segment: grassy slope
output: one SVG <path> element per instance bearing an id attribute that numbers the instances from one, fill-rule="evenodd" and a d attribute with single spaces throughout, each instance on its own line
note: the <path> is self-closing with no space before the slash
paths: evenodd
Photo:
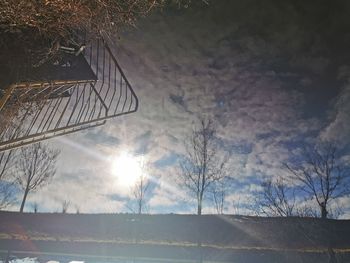
<path id="1" fill-rule="evenodd" d="M 205 246 L 215 248 L 251 248 L 258 249 L 307 250 L 311 251 L 325 249 L 330 246 L 339 250 L 346 250 L 350 248 L 350 220 L 324 220 L 305 218 L 265 218 L 234 216 L 221 216 L 207 215 L 199 217 L 191 215 L 96 215 L 82 214 L 78 215 L 72 214 L 22 214 L 10 212 L 0 212 L 0 239 L 12 239 L 31 240 L 91 242 L 125 244 L 143 244 L 197 246 L 199 241 Z"/>

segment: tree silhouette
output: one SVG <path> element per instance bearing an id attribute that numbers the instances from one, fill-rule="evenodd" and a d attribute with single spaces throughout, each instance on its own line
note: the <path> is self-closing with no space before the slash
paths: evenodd
<path id="1" fill-rule="evenodd" d="M 58 150 L 47 148 L 49 147 L 42 143 L 38 143 L 25 147 L 21 148 L 16 165 L 15 177 L 18 184 L 24 192 L 24 193 L 20 208 L 20 212 L 23 212 L 26 200 L 29 193 L 34 191 L 46 184 L 54 175 L 56 171 L 55 165 L 59 154 Z"/>
<path id="2" fill-rule="evenodd" d="M 147 205 L 147 194 L 149 189 L 150 183 L 149 179 L 143 172 L 136 182 L 133 188 L 133 194 L 132 192 L 135 202 L 136 200 L 137 212 L 139 214 L 140 214 L 144 213 Z"/>
<path id="3" fill-rule="evenodd" d="M 188 141 L 185 142 L 186 150 L 185 154 L 180 162 L 181 176 L 180 184 L 185 186 L 190 193 L 194 196 L 197 202 L 197 214 L 202 215 L 203 200 L 210 187 L 214 187 L 215 183 L 223 180 L 226 176 L 227 170 L 226 172 L 227 156 L 219 151 L 219 146 L 217 142 L 215 125 L 212 120 L 206 120 L 202 119 L 198 129 L 193 129 Z"/>
<path id="4" fill-rule="evenodd" d="M 292 180 L 296 181 L 301 190 L 305 192 L 308 196 L 316 201 L 320 209 L 321 217 L 326 219 L 330 211 L 328 206 L 330 202 L 335 199 L 350 194 L 350 176 L 348 166 L 343 162 L 336 146 L 332 143 L 325 143 L 325 144 L 304 150 L 301 156 L 302 161 L 295 165 L 285 164 L 285 167 L 290 174 Z"/>
<path id="5" fill-rule="evenodd" d="M 286 217 L 293 216 L 297 215 L 296 209 L 296 205 L 295 194 L 293 187 L 289 187 L 285 182 L 283 178 L 280 178 L 274 181 L 271 179 L 265 179 L 261 184 L 262 191 L 260 191 L 257 197 L 256 202 L 257 207 L 256 207 L 258 215 L 261 213 L 267 216 L 277 216 Z"/>

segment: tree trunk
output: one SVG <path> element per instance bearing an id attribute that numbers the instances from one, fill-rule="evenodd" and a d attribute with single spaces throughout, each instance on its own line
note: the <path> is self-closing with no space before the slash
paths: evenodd
<path id="1" fill-rule="evenodd" d="M 197 215 L 201 215 L 201 210 L 202 210 L 200 202 L 199 204 L 198 202 Z"/>
<path id="2" fill-rule="evenodd" d="M 200 197 L 199 196 L 198 200 L 197 215 L 201 215 L 202 213 L 202 198 Z"/>
<path id="3" fill-rule="evenodd" d="M 326 219 L 328 214 L 327 207 L 326 209 L 326 205 L 323 201 L 320 205 L 321 213 L 321 217 L 322 219 Z"/>
<path id="4" fill-rule="evenodd" d="M 29 191 L 30 190 L 26 189 L 24 194 L 20 209 L 21 214 L 23 211 L 27 196 L 29 192 Z"/>
<path id="5" fill-rule="evenodd" d="M 138 214 L 142 214 L 142 204 L 139 204 L 138 209 Z"/>

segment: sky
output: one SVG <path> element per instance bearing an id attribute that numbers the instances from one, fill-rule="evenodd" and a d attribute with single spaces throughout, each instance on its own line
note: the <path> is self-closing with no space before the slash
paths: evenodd
<path id="1" fill-rule="evenodd" d="M 63 200 L 71 201 L 70 212 L 99 213 L 131 212 L 129 199 L 132 187 L 125 184 L 116 172 L 115 162 L 125 155 L 142 162 L 152 181 L 148 194 L 148 213 L 195 213 L 196 205 L 183 187 L 177 183 L 179 175 L 179 156 L 184 153 L 184 140 L 202 117 L 214 119 L 223 150 L 231 151 L 230 163 L 231 189 L 227 197 L 226 213 L 250 213 L 247 209 L 252 202 L 263 178 L 273 178 L 286 174 L 281 164 L 298 153 L 302 145 L 319 141 L 335 140 L 345 147 L 349 144 L 350 120 L 350 51 L 349 15 L 350 3 L 338 0 L 330 1 L 267 1 L 249 0 L 245 1 L 213 0 L 208 4 L 195 2 L 183 9 L 167 8 L 139 20 L 134 27 L 121 28 L 119 35 L 113 38 L 113 51 L 140 101 L 138 112 L 111 120 L 101 127 L 51 140 L 49 145 L 61 149 L 56 176 L 49 185 L 29 195 L 26 210 L 31 212 L 33 203 L 37 201 L 39 211 L 60 212 Z M 208 199 L 204 205 L 204 213 L 214 212 L 212 203 Z M 342 203 L 346 209 L 350 210 L 349 202 L 345 198 Z"/>

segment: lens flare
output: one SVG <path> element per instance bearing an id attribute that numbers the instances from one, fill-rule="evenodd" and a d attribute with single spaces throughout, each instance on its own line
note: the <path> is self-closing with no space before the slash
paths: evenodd
<path id="1" fill-rule="evenodd" d="M 130 154 L 125 152 L 113 158 L 112 159 L 112 164 L 111 166 L 112 174 L 116 176 L 118 183 L 119 184 L 125 187 L 129 187 L 133 186 L 142 175 L 143 174 L 142 161 L 140 157 L 133 156 Z"/>

